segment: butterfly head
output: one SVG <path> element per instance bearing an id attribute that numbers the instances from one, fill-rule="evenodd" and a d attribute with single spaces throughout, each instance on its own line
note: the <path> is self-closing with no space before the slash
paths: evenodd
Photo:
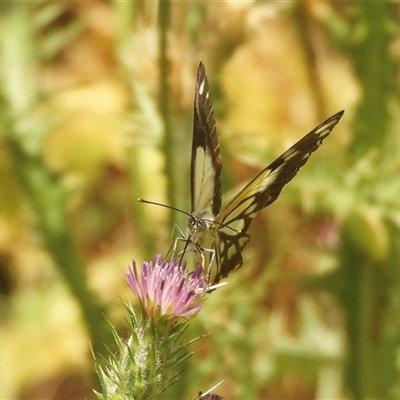
<path id="1" fill-rule="evenodd" d="M 188 229 L 190 234 L 192 234 L 196 232 L 203 232 L 210 227 L 214 221 L 215 217 L 214 216 L 211 212 L 207 211 L 203 211 L 192 214 L 191 214 L 188 219 Z"/>
<path id="2" fill-rule="evenodd" d="M 211 211 L 205 211 L 200 212 L 190 215 L 188 219 L 187 232 L 187 236 L 189 244 L 189 249 L 192 251 L 198 251 L 205 246 L 211 245 L 213 235 L 214 231 L 213 229 L 214 223 L 215 218 Z"/>

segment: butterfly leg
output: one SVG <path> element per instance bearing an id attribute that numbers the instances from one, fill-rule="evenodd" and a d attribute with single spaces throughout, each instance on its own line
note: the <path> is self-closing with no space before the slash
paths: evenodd
<path id="1" fill-rule="evenodd" d="M 179 240 L 185 240 L 185 237 L 182 231 L 176 223 L 175 223 L 173 227 L 171 235 L 170 244 L 165 258 L 167 258 L 171 251 L 172 249 L 171 259 L 174 259 L 178 241 Z M 174 239 L 175 234 L 175 232 L 178 232 L 178 234 Z"/>
<path id="2" fill-rule="evenodd" d="M 214 262 L 216 253 L 215 249 L 209 248 L 200 248 L 202 247 L 196 245 L 196 250 L 194 251 L 194 255 L 196 267 L 201 266 L 204 272 L 207 276 L 208 280 L 210 280 L 212 266 Z M 206 258 L 205 253 L 209 254 Z M 200 261 L 199 259 L 201 259 L 201 263 Z"/>
<path id="3" fill-rule="evenodd" d="M 177 254 L 180 258 L 180 262 L 182 264 L 183 258 L 187 251 L 192 252 L 194 257 L 195 265 L 196 268 L 200 266 L 208 277 L 210 280 L 211 269 L 215 259 L 216 253 L 215 249 L 209 248 L 202 248 L 189 238 L 187 238 L 177 224 L 174 224 L 171 236 L 170 245 L 167 253 L 165 258 L 168 258 L 169 254 L 171 254 L 171 260 L 175 257 L 179 241 L 184 241 L 185 245 L 182 251 Z M 206 258 L 205 253 L 209 254 Z"/>

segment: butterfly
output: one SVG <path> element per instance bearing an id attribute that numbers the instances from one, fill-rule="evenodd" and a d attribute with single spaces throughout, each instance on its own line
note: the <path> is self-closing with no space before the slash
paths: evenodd
<path id="1" fill-rule="evenodd" d="M 204 65 L 200 63 L 197 72 L 194 101 L 194 120 L 191 159 L 190 186 L 191 210 L 188 222 L 187 235 L 182 239 L 186 241 L 186 249 L 193 252 L 196 266 L 201 265 L 209 277 L 209 282 L 212 286 L 243 265 L 242 251 L 249 242 L 250 237 L 247 233 L 251 222 L 258 212 L 268 206 L 276 200 L 284 186 L 292 179 L 338 123 L 344 112 L 340 111 L 324 121 L 286 151 L 257 175 L 221 210 L 221 191 L 220 176 L 222 164 L 214 114 L 209 85 Z"/>

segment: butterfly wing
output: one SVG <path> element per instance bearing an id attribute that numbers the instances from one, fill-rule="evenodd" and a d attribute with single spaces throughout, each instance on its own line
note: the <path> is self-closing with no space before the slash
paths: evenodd
<path id="1" fill-rule="evenodd" d="M 204 66 L 201 62 L 197 71 L 195 88 L 194 111 L 194 120 L 191 162 L 191 213 L 188 221 L 187 248 L 194 256 L 195 265 L 203 267 L 204 272 L 208 273 L 215 253 L 212 249 L 214 240 L 213 222 L 221 207 L 221 194 L 220 175 L 222 167 L 222 162 L 216 129 L 216 123 L 214 117 L 214 110 L 210 93 L 209 85 Z"/>
<path id="2" fill-rule="evenodd" d="M 204 65 L 200 62 L 197 72 L 195 88 L 194 111 L 194 121 L 192 145 L 191 166 L 191 215 L 196 218 L 213 218 L 219 213 L 221 206 L 221 194 L 220 175 L 222 166 L 222 162 L 216 129 L 216 123 L 214 117 L 214 108 L 211 99 L 209 85 L 205 70 Z"/>
<path id="3" fill-rule="evenodd" d="M 227 277 L 229 273 L 238 269 L 243 263 L 241 252 L 251 238 L 246 233 L 252 220 L 258 212 L 276 200 L 282 189 L 297 173 L 301 167 L 305 164 L 312 153 L 320 146 L 323 141 L 331 132 L 342 116 L 345 111 L 340 111 L 323 122 L 296 143 L 262 171 L 241 190 L 216 218 L 214 227 L 217 231 L 216 256 L 216 262 L 217 268 L 213 283 L 217 283 L 220 279 Z"/>

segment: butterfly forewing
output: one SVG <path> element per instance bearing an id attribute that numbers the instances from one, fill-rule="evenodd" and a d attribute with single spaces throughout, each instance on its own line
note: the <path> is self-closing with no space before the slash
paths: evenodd
<path id="1" fill-rule="evenodd" d="M 214 109 L 211 99 L 209 85 L 204 66 L 200 62 L 197 72 L 194 103 L 194 121 L 192 147 L 191 168 L 191 216 L 188 222 L 187 247 L 189 251 L 193 252 L 196 266 L 202 265 L 205 273 L 209 273 L 209 267 L 212 263 L 215 255 L 213 235 L 213 222 L 221 207 L 221 195 L 220 176 L 222 165 L 214 115 Z"/>
<path id="2" fill-rule="evenodd" d="M 194 121 L 191 164 L 191 215 L 195 216 L 199 213 L 210 216 L 210 213 L 215 216 L 220 211 L 221 203 L 221 197 L 220 174 L 222 166 L 222 160 L 219 154 L 219 146 L 214 115 L 214 109 L 211 99 L 209 85 L 204 67 L 201 62 L 198 68 L 195 89 L 194 112 Z"/>
<path id="3" fill-rule="evenodd" d="M 305 164 L 312 153 L 319 147 L 322 142 L 330 133 L 343 115 L 343 111 L 341 111 L 326 120 L 296 143 L 284 153 L 264 169 L 243 188 L 230 202 L 218 216 L 216 220 L 219 224 L 231 226 L 232 222 L 240 223 L 240 216 L 243 212 L 243 208 L 247 210 L 246 214 L 253 214 L 270 205 L 279 195 L 282 189 L 297 173 L 301 167 Z"/>
<path id="4" fill-rule="evenodd" d="M 290 148 L 262 171 L 241 190 L 233 199 L 216 217 L 215 225 L 220 245 L 219 260 L 215 282 L 242 266 L 242 257 L 236 253 L 236 249 L 242 250 L 249 241 L 249 237 L 246 233 L 252 220 L 258 212 L 276 200 L 282 189 L 296 174 L 307 161 L 310 156 L 330 133 L 343 115 L 344 111 L 340 111 L 323 122 Z M 225 242 L 230 243 L 228 247 Z"/>

